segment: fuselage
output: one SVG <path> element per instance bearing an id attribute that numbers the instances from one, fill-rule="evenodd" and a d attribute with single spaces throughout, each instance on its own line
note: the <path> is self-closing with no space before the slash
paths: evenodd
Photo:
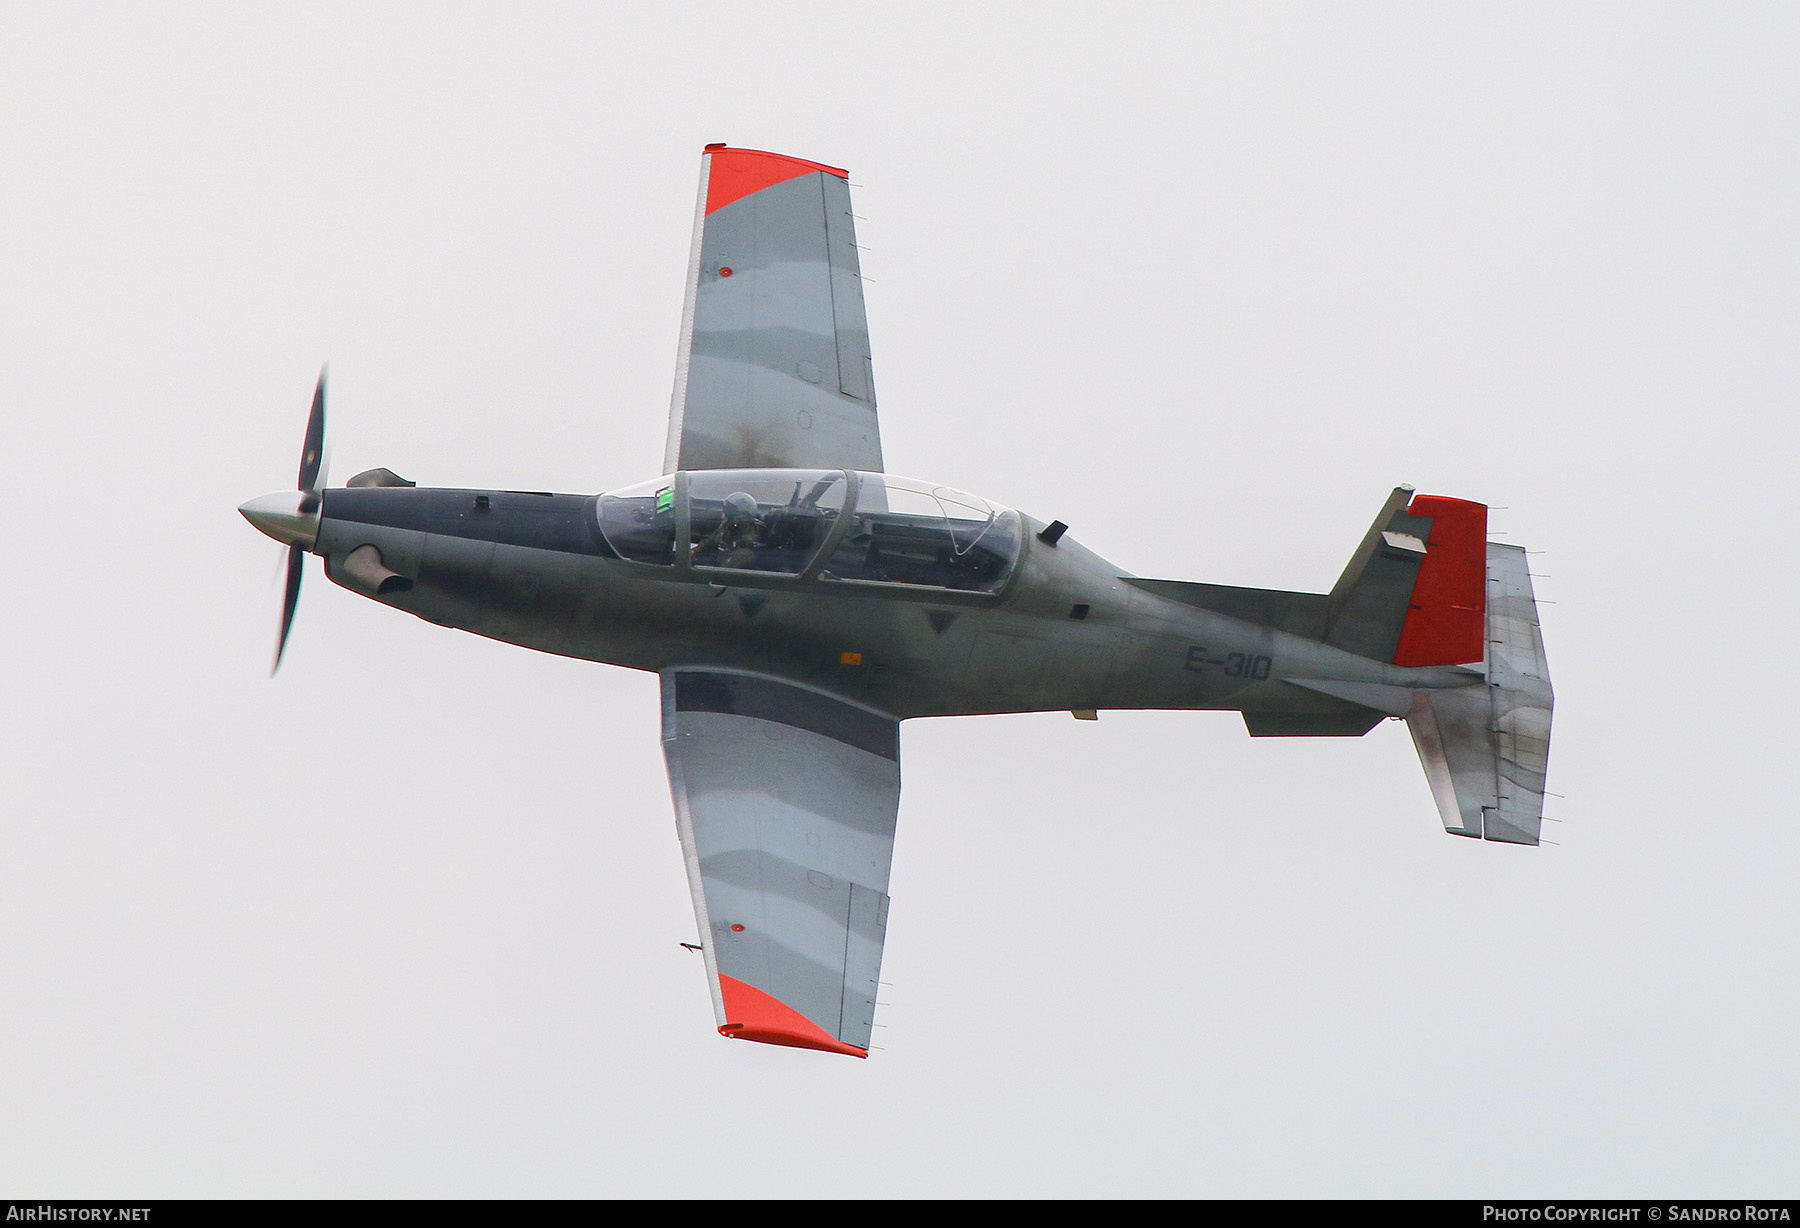
<path id="1" fill-rule="evenodd" d="M 941 575 L 912 534 L 913 570 L 890 543 L 887 567 L 874 567 L 884 530 L 907 518 L 888 512 L 904 479 L 887 479 L 890 495 L 869 515 L 871 477 L 846 474 L 849 500 L 798 538 L 793 532 L 803 481 L 785 509 L 766 510 L 734 541 L 728 519 L 703 525 L 706 492 L 730 489 L 716 474 L 679 474 L 639 486 L 644 526 L 667 514 L 666 549 L 619 548 L 620 497 L 384 486 L 324 491 L 313 548 L 337 584 L 432 622 L 539 651 L 647 671 L 676 667 L 753 672 L 825 691 L 895 717 L 1099 709 L 1220 709 L 1275 713 L 1321 701 L 1289 678 L 1415 689 L 1469 684 L 1465 671 L 1385 665 L 1294 634 L 1209 611 L 1137 588 L 1124 572 L 1066 535 L 1043 534 L 1044 524 L 983 503 L 990 527 L 946 536 Z M 777 535 L 786 524 L 785 562 L 758 564 L 751 548 L 720 549 Z M 999 557 L 968 576 L 954 569 L 976 553 L 956 545 L 973 539 Z"/>

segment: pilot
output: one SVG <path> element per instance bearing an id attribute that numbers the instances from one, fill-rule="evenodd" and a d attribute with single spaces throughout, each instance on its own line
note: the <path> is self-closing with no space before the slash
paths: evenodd
<path id="1" fill-rule="evenodd" d="M 693 553 L 694 561 L 709 566 L 751 568 L 756 566 L 760 523 L 758 502 L 752 495 L 738 490 L 724 499 L 722 519 L 716 529 L 696 543 Z"/>

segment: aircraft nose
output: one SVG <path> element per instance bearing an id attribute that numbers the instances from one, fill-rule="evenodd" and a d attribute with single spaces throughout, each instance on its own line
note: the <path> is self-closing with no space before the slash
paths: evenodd
<path id="1" fill-rule="evenodd" d="M 258 530 L 282 544 L 299 544 L 308 549 L 315 545 L 320 522 L 319 501 L 317 494 L 295 490 L 266 495 L 246 502 L 238 510 Z"/>

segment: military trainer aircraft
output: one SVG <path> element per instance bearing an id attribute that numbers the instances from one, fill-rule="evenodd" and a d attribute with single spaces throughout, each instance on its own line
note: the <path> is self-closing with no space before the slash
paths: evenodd
<path id="1" fill-rule="evenodd" d="M 846 171 L 797 158 L 709 144 L 702 169 L 662 475 L 600 495 L 420 488 L 383 467 L 324 489 L 324 376 L 315 392 L 296 490 L 255 499 L 239 509 L 259 530 L 290 547 L 276 666 L 286 644 L 309 551 L 337 585 L 425 620 L 550 653 L 655 672 L 661 677 L 662 741 L 717 1025 L 727 1037 L 864 1057 L 870 1046 L 900 792 L 900 722 L 928 716 L 1115 709 L 1239 710 L 1252 737 L 1360 736 L 1388 716 L 1407 721 L 1447 832 L 1516 846 L 1538 843 L 1553 698 L 1523 549 L 1488 542 L 1486 506 L 1395 488 L 1329 593 L 1300 593 L 1130 576 L 1049 524 L 955 488 L 885 473 Z"/>

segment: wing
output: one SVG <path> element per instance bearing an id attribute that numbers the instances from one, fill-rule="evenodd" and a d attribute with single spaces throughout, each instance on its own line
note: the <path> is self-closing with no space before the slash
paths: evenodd
<path id="1" fill-rule="evenodd" d="M 713 145 L 704 152 L 664 470 L 769 467 L 883 470 L 860 272 L 845 171 L 787 156 Z"/>
<path id="2" fill-rule="evenodd" d="M 729 1037 L 864 1056 L 869 1048 L 889 900 L 887 892 L 899 795 L 898 722 L 811 691 L 766 679 L 698 671 L 670 671 L 662 675 L 663 739 L 677 818 L 719 1029 Z"/>

